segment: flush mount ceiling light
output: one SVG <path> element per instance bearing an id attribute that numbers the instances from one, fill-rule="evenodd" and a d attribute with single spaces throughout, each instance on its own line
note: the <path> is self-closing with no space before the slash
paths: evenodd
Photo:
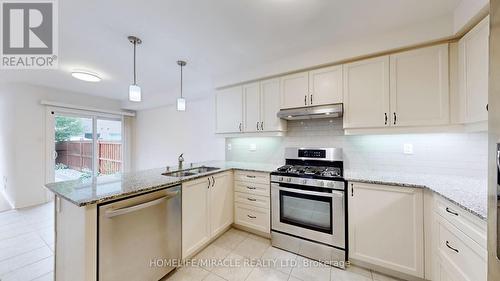
<path id="1" fill-rule="evenodd" d="M 72 76 L 77 79 L 89 82 L 100 82 L 101 80 L 101 78 L 96 74 L 88 71 L 82 70 L 75 70 L 71 72 L 71 74 Z"/>
<path id="2" fill-rule="evenodd" d="M 129 100 L 133 102 L 141 102 L 142 98 L 141 92 L 141 88 L 137 85 L 136 76 L 136 49 L 137 45 L 141 44 L 142 40 L 135 36 L 128 36 L 128 38 L 129 42 L 133 44 L 133 84 L 129 86 Z"/>
<path id="3" fill-rule="evenodd" d="M 186 109 L 186 101 L 183 97 L 183 68 L 187 63 L 184 61 L 180 60 L 176 62 L 180 67 L 180 82 L 181 80 L 180 89 L 180 98 L 177 99 L 177 111 L 185 111 Z"/>

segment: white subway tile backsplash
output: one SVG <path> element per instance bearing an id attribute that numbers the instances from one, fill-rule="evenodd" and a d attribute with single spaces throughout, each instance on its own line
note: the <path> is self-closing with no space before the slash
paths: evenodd
<path id="1" fill-rule="evenodd" d="M 232 150 L 226 150 L 226 160 L 235 161 L 260 162 L 282 164 L 284 160 L 284 148 L 297 146 L 326 147 L 342 147 L 344 152 L 344 165 L 346 169 L 364 169 L 395 172 L 458 175 L 477 177 L 487 177 L 487 146 L 488 142 L 487 133 L 421 134 L 381 135 L 345 136 L 342 127 L 342 119 L 324 119 L 322 120 L 288 121 L 288 131 L 284 137 L 248 138 L 230 138 L 226 140 L 226 144 L 231 144 Z M 406 143 L 413 144 L 413 155 L 404 154 L 403 148 Z M 253 143 L 258 147 L 257 151 L 248 152 L 248 146 Z"/>

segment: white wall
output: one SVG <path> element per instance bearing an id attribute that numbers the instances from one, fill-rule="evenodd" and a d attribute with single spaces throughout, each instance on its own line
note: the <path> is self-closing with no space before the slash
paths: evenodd
<path id="1" fill-rule="evenodd" d="M 152 109 L 139 111 L 137 112 L 134 157 L 134 168 L 138 170 L 161 167 L 169 165 L 177 165 L 177 160 L 180 153 L 184 153 L 185 163 L 198 162 L 212 160 L 224 160 L 224 139 L 215 135 L 215 100 L 211 94 L 208 98 L 193 100 L 187 100 L 187 108 L 185 112 L 178 112 L 174 105 Z"/>
<path id="2" fill-rule="evenodd" d="M 336 119 L 330 123 L 328 119 L 308 121 L 288 121 L 288 131 L 285 137 L 255 138 L 233 138 L 226 141 L 231 144 L 231 150 L 226 150 L 226 160 L 235 161 L 268 162 L 266 163 L 284 164 L 284 147 L 338 147 L 343 148 L 344 156 L 344 164 L 346 169 L 354 169 L 373 170 L 385 172 L 421 173 L 430 174 L 456 175 L 487 178 L 487 133 L 468 133 L 381 135 L 344 136 L 341 119 Z M 411 155 L 403 154 L 404 144 L 412 144 L 415 152 Z M 251 152 L 248 147 L 254 143 L 257 147 L 257 151 Z"/>
<path id="3" fill-rule="evenodd" d="M 1 187 L 9 200 L 15 208 L 19 208 L 39 204 L 45 202 L 47 198 L 46 190 L 42 187 L 45 182 L 45 113 L 45 107 L 40 104 L 40 100 L 46 100 L 113 110 L 120 110 L 120 102 L 112 100 L 49 88 L 22 84 L 0 84 L 0 130 L 0 179 L 7 179 L 6 188 Z"/>

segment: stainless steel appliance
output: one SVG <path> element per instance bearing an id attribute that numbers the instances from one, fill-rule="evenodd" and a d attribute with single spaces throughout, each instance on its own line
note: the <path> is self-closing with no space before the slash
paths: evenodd
<path id="1" fill-rule="evenodd" d="M 342 150 L 337 148 L 285 148 L 286 165 L 271 173 L 271 204 L 272 222 L 271 220 L 272 245 L 289 251 L 339 267 L 344 267 L 347 256 L 346 231 L 346 207 L 347 203 L 345 194 L 346 184 L 343 175 Z"/>
<path id="2" fill-rule="evenodd" d="M 181 186 L 173 187 L 113 202 L 103 204 L 98 207 L 98 216 L 99 220 L 98 229 L 98 281 L 116 281 L 120 280 L 141 281 L 157 281 L 175 268 L 168 265 L 168 261 L 181 260 Z"/>
<path id="3" fill-rule="evenodd" d="M 288 109 L 283 109 L 278 112 L 277 116 L 282 119 L 289 120 L 319 119 L 320 118 L 335 118 L 342 117 L 343 113 L 343 104 L 339 103 L 340 104 L 335 104 L 316 106 L 305 107 Z"/>

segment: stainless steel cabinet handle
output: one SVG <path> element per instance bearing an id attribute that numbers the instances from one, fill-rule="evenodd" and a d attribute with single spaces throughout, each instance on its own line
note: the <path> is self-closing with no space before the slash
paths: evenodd
<path id="1" fill-rule="evenodd" d="M 451 210 L 451 209 L 447 207 L 445 208 L 446 212 L 447 212 L 456 216 L 459 216 L 459 214 Z"/>
<path id="2" fill-rule="evenodd" d="M 261 125 L 261 130 L 264 130 L 263 126 L 264 122 L 262 120 Z"/>
<path id="3" fill-rule="evenodd" d="M 256 127 L 258 131 L 259 129 L 259 122 L 257 120 Z"/>
<path id="4" fill-rule="evenodd" d="M 214 177 L 212 175 L 212 187 L 214 187 L 215 183 L 216 182 Z"/>
<path id="5" fill-rule="evenodd" d="M 310 103 L 312 106 L 313 102 L 313 96 L 311 93 L 310 98 Z"/>
<path id="6" fill-rule="evenodd" d="M 256 217 L 255 216 L 247 215 L 248 218 L 255 219 Z"/>
<path id="7" fill-rule="evenodd" d="M 305 95 L 304 98 L 304 104 L 307 105 L 307 95 Z"/>
<path id="8" fill-rule="evenodd" d="M 239 130 L 241 133 L 242 129 L 242 124 L 240 121 L 239 126 Z"/>
<path id="9" fill-rule="evenodd" d="M 395 112 L 394 113 L 394 125 L 396 125 L 397 121 L 397 116 Z"/>
<path id="10" fill-rule="evenodd" d="M 208 184 L 207 188 L 210 188 L 211 184 L 210 177 L 206 178 L 208 179 Z"/>
<path id="11" fill-rule="evenodd" d="M 117 209 L 115 210 L 108 210 L 104 213 L 107 218 L 111 218 L 122 215 L 137 211 L 160 204 L 167 200 L 176 196 L 179 194 L 179 190 L 174 192 L 169 192 L 166 196 L 150 201 L 129 207 Z"/>
<path id="12" fill-rule="evenodd" d="M 450 245 L 449 241 L 446 241 L 446 246 L 450 249 L 456 252 L 457 253 L 459 253 L 459 250 L 451 246 Z"/>
<path id="13" fill-rule="evenodd" d="M 384 113 L 385 117 L 385 125 L 389 124 L 388 123 L 388 117 L 387 113 Z"/>
<path id="14" fill-rule="evenodd" d="M 248 186 L 246 188 L 250 190 L 254 190 L 257 188 Z"/>
<path id="15" fill-rule="evenodd" d="M 252 201 L 253 202 L 258 201 L 256 199 L 252 198 L 247 198 L 248 201 Z"/>
<path id="16" fill-rule="evenodd" d="M 256 176 L 250 175 L 246 175 L 247 178 L 256 178 Z"/>

